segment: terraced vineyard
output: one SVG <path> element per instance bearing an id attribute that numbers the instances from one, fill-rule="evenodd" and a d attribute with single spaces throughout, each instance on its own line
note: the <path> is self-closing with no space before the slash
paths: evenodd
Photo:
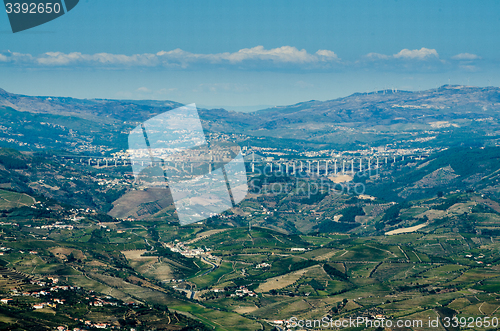
<path id="1" fill-rule="evenodd" d="M 460 197 L 460 202 L 449 207 L 442 216 L 454 220 L 456 228 L 441 225 L 438 218 L 415 232 L 395 235 L 361 236 L 354 234 L 325 234 L 293 235 L 257 226 L 247 227 L 212 227 L 206 223 L 180 227 L 174 224 L 118 221 L 103 223 L 94 220 L 95 216 L 89 215 L 75 223 L 72 230 L 53 228 L 26 228 L 33 220 L 19 215 L 22 207 L 4 213 L 4 218 L 22 226 L 4 226 L 0 245 L 9 248 L 0 259 L 6 268 L 1 274 L 6 283 L 4 295 L 19 282 L 15 275 L 33 275 L 38 279 L 57 275 L 67 284 L 111 296 L 124 302 L 168 307 L 169 311 L 186 314 L 218 330 L 239 330 L 272 329 L 273 321 L 295 317 L 303 319 L 340 318 L 381 315 L 393 319 L 426 319 L 441 316 L 474 317 L 479 316 L 500 317 L 500 265 L 498 237 L 479 233 L 461 232 L 464 210 L 468 210 L 468 221 L 474 220 L 474 227 L 491 229 L 496 226 L 497 212 L 483 204 L 475 194 L 467 194 Z M 209 252 L 215 260 L 191 259 L 162 248 L 170 242 L 184 243 L 186 247 L 199 248 Z M 401 210 L 401 215 L 428 215 L 431 209 L 410 204 Z M 51 218 L 39 218 L 34 222 L 38 225 L 52 223 Z M 419 201 L 420 206 L 427 206 L 431 201 Z M 456 199 L 452 196 L 440 199 Z"/>
<path id="2" fill-rule="evenodd" d="M 328 183 L 316 177 L 299 178 L 281 173 L 272 179 L 288 185 L 289 191 L 274 194 L 252 193 L 236 207 L 201 223 L 178 226 L 172 204 L 145 219 L 117 219 L 105 214 L 113 206 L 110 202 L 124 192 L 139 192 L 130 181 L 120 179 L 116 169 L 98 169 L 82 165 L 64 165 L 50 155 L 23 153 L 11 150 L 0 150 L 0 172 L 5 190 L 0 190 L 0 232 L 1 298 L 14 300 L 0 312 L 0 320 L 6 328 L 15 323 L 11 316 L 25 316 L 29 326 L 32 317 L 44 313 L 56 316 L 56 321 L 77 327 L 84 317 L 94 323 L 105 322 L 118 328 L 154 329 L 189 330 L 271 330 L 280 327 L 274 320 L 365 317 L 374 318 L 421 320 L 450 317 L 499 317 L 500 297 L 500 214 L 497 154 L 499 148 L 490 148 L 484 156 L 488 160 L 477 174 L 459 166 L 460 157 L 446 151 L 427 160 L 412 160 L 371 177 L 359 178 L 373 197 L 339 193 L 328 189 Z M 117 318 L 111 310 L 99 310 L 77 295 L 74 313 L 60 304 L 33 311 L 33 307 L 44 303 L 41 297 L 33 297 L 31 293 L 50 289 L 49 278 L 58 278 L 61 285 L 76 287 L 105 301 L 107 296 L 120 303 L 122 318 Z M 442 182 L 430 180 L 435 171 L 448 167 L 457 168 L 453 189 L 444 193 Z M 308 196 L 296 188 L 304 183 L 318 186 L 318 192 Z M 417 200 L 401 199 L 410 187 Z M 83 199 L 68 193 L 76 188 L 89 199 Z M 55 325 L 47 318 L 42 320 L 43 327 L 51 328 Z M 473 183 L 463 191 L 454 189 L 465 183 Z M 47 282 L 40 289 L 30 280 Z M 467 150 L 457 153 L 463 157 L 475 152 Z M 150 308 L 154 312 L 145 318 L 143 312 Z M 117 183 L 102 189 L 104 182 Z M 79 207 L 70 204 L 77 200 L 83 203 Z M 29 299 L 19 292 L 30 292 Z"/>

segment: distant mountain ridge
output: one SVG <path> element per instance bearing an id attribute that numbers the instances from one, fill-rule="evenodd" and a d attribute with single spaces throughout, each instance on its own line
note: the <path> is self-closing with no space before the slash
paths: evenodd
<path id="1" fill-rule="evenodd" d="M 478 113 L 487 114 L 500 111 L 500 88 L 494 87 L 480 87 L 445 85 L 439 88 L 418 92 L 386 90 L 368 93 L 355 93 L 349 96 L 325 101 L 313 100 L 286 106 L 279 106 L 246 113 L 236 113 L 233 117 L 253 122 L 254 127 L 268 127 L 273 121 L 280 120 L 299 123 L 316 121 L 345 123 L 350 122 L 363 122 L 369 118 L 383 120 L 392 115 L 391 121 L 395 119 L 394 114 L 406 119 L 418 116 L 428 116 L 438 118 L 453 114 L 467 114 Z M 136 112 L 148 112 L 154 115 L 159 111 L 153 108 L 170 109 L 183 105 L 175 101 L 147 100 L 84 99 L 79 99 L 67 97 L 32 96 L 13 94 L 0 89 L 0 106 L 7 106 L 19 111 L 25 111 L 37 113 L 69 114 L 101 116 L 132 120 L 137 118 Z M 212 109 L 211 112 L 234 113 L 223 109 Z"/>
<path id="2" fill-rule="evenodd" d="M 198 109 L 205 130 L 213 132 L 239 133 L 255 137 L 265 137 L 295 141 L 299 145 L 303 143 L 314 143 L 324 147 L 330 146 L 375 146 L 386 145 L 395 140 L 411 141 L 417 134 L 423 138 L 437 139 L 433 142 L 445 145 L 457 140 L 461 142 L 469 138 L 485 137 L 489 140 L 495 139 L 500 131 L 500 88 L 445 85 L 435 89 L 414 92 L 386 90 L 369 93 L 356 93 L 346 97 L 325 101 L 312 100 L 291 105 L 270 108 L 248 113 L 243 113 L 218 109 Z M 135 125 L 154 116 L 182 105 L 174 101 L 136 100 L 80 99 L 58 97 L 34 97 L 9 93 L 0 89 L 0 108 L 35 114 L 46 114 L 81 118 L 98 123 L 121 125 L 120 132 L 124 133 Z"/>
<path id="3" fill-rule="evenodd" d="M 0 89 L 0 106 L 9 107 L 15 110 L 34 113 L 74 116 L 86 118 L 110 118 L 118 120 L 143 120 L 144 117 L 154 116 L 166 110 L 159 111 L 159 108 L 169 110 L 183 105 L 172 101 L 156 101 L 152 100 L 142 101 L 103 99 L 79 99 L 67 97 L 37 96 L 32 96 L 13 94 Z"/>
<path id="4" fill-rule="evenodd" d="M 446 114 L 472 113 L 478 110 L 485 112 L 496 112 L 500 110 L 500 88 L 494 87 L 481 88 L 477 87 L 445 85 L 439 88 L 425 91 L 412 92 L 408 91 L 398 91 L 386 90 L 368 93 L 356 93 L 346 97 L 322 102 L 313 100 L 292 105 L 260 110 L 255 114 L 264 114 L 269 119 L 281 118 L 296 119 L 298 115 L 317 116 L 326 116 L 326 120 L 333 120 L 342 122 L 363 121 L 367 119 L 366 117 L 383 120 L 385 116 L 397 115 L 408 119 L 412 117 L 425 115 L 439 118 Z"/>

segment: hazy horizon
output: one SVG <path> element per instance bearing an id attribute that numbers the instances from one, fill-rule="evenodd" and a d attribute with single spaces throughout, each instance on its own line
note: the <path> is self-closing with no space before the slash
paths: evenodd
<path id="1" fill-rule="evenodd" d="M 129 0 L 110 0 L 105 2 L 83 1 L 75 9 L 58 19 L 28 30 L 11 34 L 6 13 L 0 21 L 2 44 L 0 51 L 0 86 L 12 92 L 33 95 L 62 95 L 80 98 L 175 100 L 179 102 L 215 106 L 247 107 L 292 104 L 308 100 L 328 100 L 352 94 L 394 88 L 400 90 L 424 90 L 447 84 L 485 86 L 500 85 L 499 45 L 496 41 L 500 28 L 496 14 L 500 8 L 500 3 L 493 1 L 474 3 L 459 1 L 390 2 L 383 6 L 371 1 L 360 1 L 354 7 L 350 1 L 318 1 L 313 4 L 296 1 L 255 2 L 244 3 L 220 2 L 217 6 L 201 1 L 194 1 L 180 5 L 165 1 L 151 0 L 146 7 Z"/>

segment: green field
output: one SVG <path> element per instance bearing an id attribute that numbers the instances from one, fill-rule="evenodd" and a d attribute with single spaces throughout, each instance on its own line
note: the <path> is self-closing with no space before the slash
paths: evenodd
<path id="1" fill-rule="evenodd" d="M 24 206 L 30 206 L 35 203 L 35 199 L 25 194 L 10 191 L 2 190 L 0 188 L 0 209 L 4 209 L 4 210 L 8 209 L 17 208 Z"/>

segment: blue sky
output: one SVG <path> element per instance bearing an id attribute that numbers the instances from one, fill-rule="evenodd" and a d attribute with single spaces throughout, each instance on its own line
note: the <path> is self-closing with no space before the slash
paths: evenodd
<path id="1" fill-rule="evenodd" d="M 484 86 L 500 86 L 500 1 L 292 1 L 257 1 L 80 0 L 80 4 L 67 14 L 41 26 L 15 34 L 11 32 L 6 13 L 0 15 L 0 87 L 12 92 L 34 95 L 53 95 L 83 98 L 164 99 L 207 106 L 248 107 L 289 104 L 313 99 L 326 100 L 351 94 L 390 88 L 413 90 L 433 88 L 447 83 Z"/>

